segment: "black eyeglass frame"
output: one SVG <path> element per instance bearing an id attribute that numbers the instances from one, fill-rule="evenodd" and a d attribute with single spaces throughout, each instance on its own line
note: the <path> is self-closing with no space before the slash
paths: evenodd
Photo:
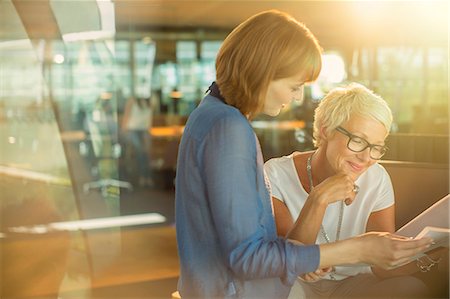
<path id="1" fill-rule="evenodd" d="M 349 138 L 347 144 L 347 148 L 352 151 L 355 152 L 361 152 L 367 149 L 368 148 L 370 148 L 369 154 L 371 159 L 375 160 L 379 160 L 384 156 L 388 149 L 388 147 L 369 143 L 367 140 L 361 137 L 355 135 L 347 131 L 347 130 L 340 126 L 338 126 L 335 130 L 345 135 Z M 358 151 L 354 150 L 355 149 L 350 148 L 350 142 L 356 138 L 366 143 L 365 147 Z M 380 150 L 378 150 L 381 154 L 381 156 L 375 159 L 372 155 L 372 150 L 373 148 L 377 148 Z"/>

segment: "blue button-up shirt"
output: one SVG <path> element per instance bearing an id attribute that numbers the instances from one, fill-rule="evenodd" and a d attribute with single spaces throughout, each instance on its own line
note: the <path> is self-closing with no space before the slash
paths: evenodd
<path id="1" fill-rule="evenodd" d="M 255 134 L 248 120 L 235 108 L 208 94 L 192 113 L 186 125 L 179 149 L 176 180 L 176 229 L 181 271 L 178 289 L 183 299 L 194 298 L 286 298 L 294 281 L 299 274 L 313 271 L 318 268 L 320 255 L 318 245 L 305 246 L 277 237 L 270 195 L 264 175 L 262 154 Z"/>

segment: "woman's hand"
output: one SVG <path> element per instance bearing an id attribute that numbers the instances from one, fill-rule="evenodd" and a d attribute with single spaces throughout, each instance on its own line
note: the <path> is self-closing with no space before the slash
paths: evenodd
<path id="1" fill-rule="evenodd" d="M 300 276 L 300 278 L 302 281 L 309 282 L 315 282 L 322 279 L 324 276 L 333 271 L 333 268 L 331 267 L 326 267 L 328 268 L 319 269 L 313 272 L 308 273 Z"/>
<path id="2" fill-rule="evenodd" d="M 310 196 L 314 197 L 314 199 L 321 203 L 328 205 L 335 202 L 340 201 L 345 201 L 346 205 L 350 205 L 353 201 L 357 193 L 355 192 L 354 187 L 354 181 L 348 174 L 340 173 L 335 175 L 328 178 L 318 185 L 311 191 Z"/>
<path id="3" fill-rule="evenodd" d="M 334 243 L 320 244 L 320 263 L 318 268 L 323 268 L 337 265 L 363 263 L 379 267 L 386 270 L 392 269 L 405 264 L 411 261 L 415 255 L 426 250 L 432 244 L 432 239 L 428 238 L 424 238 L 416 240 L 383 232 L 370 232 L 355 237 Z"/>
<path id="4" fill-rule="evenodd" d="M 360 257 L 362 262 L 382 268 L 387 270 L 395 268 L 411 262 L 413 257 L 418 253 L 422 252 L 432 244 L 432 238 L 424 238 L 416 240 L 388 233 L 371 232 L 355 237 L 355 241 L 360 243 Z"/>
<path id="5" fill-rule="evenodd" d="M 294 224 L 286 235 L 287 238 L 294 239 L 307 244 L 314 244 L 316 240 L 327 206 L 331 203 L 339 201 L 345 201 L 346 205 L 351 204 L 357 194 L 353 191 L 354 185 L 353 181 L 350 176 L 341 173 L 328 178 L 314 188 L 310 193 Z"/>

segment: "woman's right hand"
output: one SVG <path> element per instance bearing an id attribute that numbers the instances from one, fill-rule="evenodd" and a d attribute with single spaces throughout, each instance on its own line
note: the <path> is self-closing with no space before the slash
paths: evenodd
<path id="1" fill-rule="evenodd" d="M 316 271 L 304 274 L 304 275 L 299 276 L 300 280 L 304 281 L 305 282 L 315 282 L 320 280 L 325 276 L 333 271 L 333 267 L 329 267 L 327 268 L 321 269 L 317 269 Z"/>
<path id="2" fill-rule="evenodd" d="M 412 261 L 412 258 L 419 253 L 422 252 L 432 244 L 432 238 L 413 239 L 388 233 L 374 232 L 369 232 L 354 238 L 354 241 L 358 243 L 361 262 L 382 268 L 386 270 L 392 269 Z"/>
<path id="3" fill-rule="evenodd" d="M 347 205 L 351 204 L 355 198 L 356 194 L 353 190 L 354 188 L 354 182 L 352 178 L 348 175 L 343 173 L 339 173 L 328 178 L 321 183 L 314 187 L 310 194 L 314 199 L 321 203 L 328 205 L 335 202 L 339 201 L 344 200 Z"/>

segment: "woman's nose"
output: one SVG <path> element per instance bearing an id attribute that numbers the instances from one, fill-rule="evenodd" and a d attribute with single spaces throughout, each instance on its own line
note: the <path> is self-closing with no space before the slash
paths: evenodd
<path id="1" fill-rule="evenodd" d="M 304 88 L 303 86 L 299 88 L 297 92 L 296 90 L 295 97 L 294 96 L 293 100 L 299 103 L 300 105 L 303 101 L 304 97 L 303 98 L 304 92 Z"/>
<path id="2" fill-rule="evenodd" d="M 369 161 L 371 160 L 370 153 L 371 149 L 372 148 L 368 147 L 362 151 L 358 153 L 357 157 L 362 161 Z"/>

